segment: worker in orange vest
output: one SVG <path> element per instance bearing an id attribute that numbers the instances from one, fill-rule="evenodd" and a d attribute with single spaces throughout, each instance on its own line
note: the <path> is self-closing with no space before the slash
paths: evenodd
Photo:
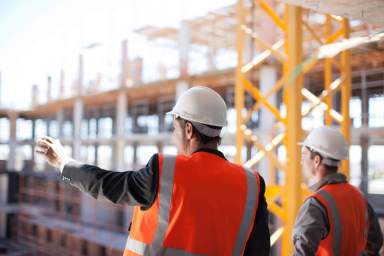
<path id="1" fill-rule="evenodd" d="M 344 137 L 337 129 L 329 127 L 320 127 L 313 130 L 302 143 L 302 163 L 304 178 L 311 183 L 310 189 L 314 192 L 304 203 L 299 212 L 293 232 L 294 255 L 322 255 L 337 256 L 378 255 L 383 242 L 383 236 L 375 212 L 359 190 L 347 182 L 346 176 L 337 172 L 340 161 L 348 158 L 348 145 Z"/>
<path id="2" fill-rule="evenodd" d="M 267 206 L 265 196 L 265 184 L 263 178 L 256 172 L 228 161 L 219 149 L 221 128 L 226 125 L 226 104 L 219 94 L 209 88 L 200 86 L 188 89 L 181 95 L 170 113 L 173 117 L 173 137 L 179 154 L 175 156 L 154 154 L 145 167 L 137 171 L 116 172 L 104 170 L 98 167 L 77 162 L 66 155 L 59 141 L 46 137 L 39 140 L 35 150 L 43 155 L 50 164 L 61 169 L 62 180 L 97 198 L 106 198 L 114 203 L 134 205 L 134 213 L 129 234 L 123 255 L 269 255 L 270 243 Z"/>

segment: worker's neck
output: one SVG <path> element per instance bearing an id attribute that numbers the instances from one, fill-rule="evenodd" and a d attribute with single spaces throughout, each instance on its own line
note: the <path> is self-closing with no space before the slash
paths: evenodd
<path id="1" fill-rule="evenodd" d="M 202 150 L 200 149 L 205 149 L 218 150 L 218 146 L 216 142 L 212 142 L 204 144 L 202 144 L 197 141 L 193 140 L 190 144 L 188 148 L 188 155 L 190 155 L 197 151 Z"/>

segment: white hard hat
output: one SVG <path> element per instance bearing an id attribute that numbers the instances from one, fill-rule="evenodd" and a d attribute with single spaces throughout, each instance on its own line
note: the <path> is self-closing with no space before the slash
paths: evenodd
<path id="1" fill-rule="evenodd" d="M 314 151 L 318 153 L 325 158 L 325 164 L 333 166 L 337 166 L 340 160 L 348 159 L 348 144 L 346 140 L 339 130 L 331 127 L 323 126 L 324 127 L 319 127 L 312 130 L 305 140 L 301 143 L 298 144 L 309 148 Z"/>
<path id="2" fill-rule="evenodd" d="M 220 127 L 224 127 L 226 124 L 226 116 L 227 110 L 226 105 L 222 97 L 216 92 L 208 87 L 196 86 L 185 91 L 178 99 L 175 105 L 171 111 L 167 113 L 184 119 L 189 121 L 202 133 L 207 136 L 214 137 L 219 135 L 221 129 L 213 129 L 205 125 Z"/>

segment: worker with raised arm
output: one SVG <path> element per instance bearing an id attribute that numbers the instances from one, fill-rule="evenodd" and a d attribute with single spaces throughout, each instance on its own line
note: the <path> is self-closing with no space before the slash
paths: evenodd
<path id="1" fill-rule="evenodd" d="M 294 255 L 319 255 L 340 256 L 378 255 L 383 242 L 383 237 L 376 214 L 366 199 L 359 190 L 347 182 L 346 176 L 338 172 L 340 161 L 348 158 L 349 147 L 344 137 L 337 129 L 329 127 L 320 127 L 313 130 L 302 143 L 302 163 L 304 177 L 311 182 L 310 190 L 314 193 L 306 199 L 299 212 L 293 231 Z"/>
<path id="2" fill-rule="evenodd" d="M 209 88 L 199 86 L 188 89 L 181 95 L 170 113 L 173 117 L 173 131 L 172 136 L 178 151 L 176 156 L 157 154 L 153 155 L 145 167 L 137 171 L 120 172 L 104 170 L 98 167 L 75 161 L 66 155 L 59 141 L 45 136 L 37 142 L 36 151 L 41 153 L 50 164 L 60 169 L 62 180 L 95 198 L 105 198 L 114 203 L 134 205 L 134 213 L 129 234 L 123 255 L 216 255 L 220 256 L 231 255 L 269 255 L 270 243 L 267 206 L 265 196 L 265 184 L 263 178 L 256 172 L 228 161 L 218 149 L 221 139 L 220 134 L 222 129 L 226 124 L 226 104 L 219 94 Z"/>

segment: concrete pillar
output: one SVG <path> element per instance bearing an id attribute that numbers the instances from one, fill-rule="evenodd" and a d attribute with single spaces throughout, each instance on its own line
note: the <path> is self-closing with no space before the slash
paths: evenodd
<path id="1" fill-rule="evenodd" d="M 76 160 L 81 160 L 81 127 L 83 115 L 83 108 L 84 108 L 82 100 L 76 97 L 73 110 L 73 134 L 72 153 L 72 157 Z M 90 196 L 84 193 L 81 193 L 81 208 L 80 212 L 81 220 L 85 223 L 90 223 L 94 218 L 95 214 L 94 199 Z"/>
<path id="2" fill-rule="evenodd" d="M 369 100 L 367 90 L 366 74 L 366 70 L 364 68 L 361 72 L 361 96 L 362 118 L 361 116 L 362 120 L 361 120 L 363 128 L 364 127 L 368 127 L 369 125 Z"/>
<path id="3" fill-rule="evenodd" d="M 81 99 L 77 98 L 75 101 L 74 105 L 73 114 L 73 146 L 72 155 L 74 159 L 79 160 L 80 160 L 81 154 L 80 156 L 81 140 L 81 127 L 83 111 L 83 103 Z"/>
<path id="4" fill-rule="evenodd" d="M 121 68 L 120 83 L 120 87 L 122 88 L 133 85 L 132 84 L 132 80 L 130 77 L 129 63 L 128 54 L 128 42 L 127 40 L 123 40 L 122 42 L 121 55 Z"/>
<path id="5" fill-rule="evenodd" d="M 9 155 L 7 165 L 7 169 L 10 170 L 15 170 L 16 158 L 16 151 L 17 143 L 16 132 L 17 126 L 16 124 L 18 115 L 17 112 L 13 111 L 9 111 L 8 114 L 10 131 L 9 134 Z"/>
<path id="6" fill-rule="evenodd" d="M 115 136 L 113 160 L 113 168 L 119 170 L 123 170 L 124 168 L 124 160 L 125 138 L 124 134 L 125 130 L 125 122 L 127 114 L 127 95 L 123 92 L 125 91 L 121 91 L 118 96 L 117 100 L 116 109 L 116 118 L 114 123 L 115 127 Z"/>
<path id="7" fill-rule="evenodd" d="M 369 193 L 368 192 L 368 168 L 369 164 L 368 155 L 369 144 L 369 140 L 368 136 L 364 135 L 362 135 L 360 139 L 361 151 L 361 175 L 360 190 L 365 194 Z"/>
<path id="8" fill-rule="evenodd" d="M 56 117 L 58 133 L 58 138 L 62 138 L 63 136 L 63 126 L 65 118 L 64 113 L 64 109 L 59 109 L 57 112 Z"/>
<path id="9" fill-rule="evenodd" d="M 132 77 L 133 83 L 134 85 L 138 85 L 142 84 L 143 79 L 142 78 L 143 60 L 144 59 L 140 57 L 136 57 L 133 62 Z"/>
<path id="10" fill-rule="evenodd" d="M 31 140 L 32 142 L 30 146 L 31 146 L 31 152 L 32 152 L 31 156 L 32 166 L 35 166 L 35 155 L 34 150 L 36 139 L 36 120 L 33 119 L 31 120 L 32 124 Z"/>
<path id="11" fill-rule="evenodd" d="M 138 163 L 137 162 L 138 159 L 137 158 L 138 142 L 134 141 L 136 142 L 133 142 L 132 146 L 133 148 L 133 152 L 132 167 L 135 168 L 136 168 Z"/>
<path id="12" fill-rule="evenodd" d="M 179 71 L 180 77 L 184 77 L 188 76 L 188 62 L 189 58 L 188 53 L 189 55 L 190 35 L 190 30 L 189 25 L 187 21 L 182 21 L 180 25 L 179 40 Z"/>
<path id="13" fill-rule="evenodd" d="M 52 99 L 52 80 L 51 76 L 48 76 L 47 79 L 47 102 L 50 102 Z"/>
<path id="14" fill-rule="evenodd" d="M 207 53 L 208 69 L 211 70 L 216 70 L 216 62 L 215 60 L 216 56 L 216 52 L 217 52 L 215 48 L 210 48 L 212 49 L 209 49 Z"/>
<path id="15" fill-rule="evenodd" d="M 260 112 L 259 125 L 259 132 L 258 136 L 264 146 L 269 143 L 271 139 L 271 134 L 272 128 L 275 122 L 274 115 L 270 111 L 265 108 L 261 108 Z M 268 65 L 263 65 L 260 69 L 260 88 L 261 92 L 265 95 L 273 86 L 277 80 L 277 71 L 276 67 Z M 267 184 L 271 179 L 270 174 L 270 170 L 271 166 L 268 158 L 266 156 L 260 163 L 259 171 L 264 178 Z M 277 102 L 276 93 L 268 98 L 270 103 L 276 106 Z"/>
<path id="16" fill-rule="evenodd" d="M 81 54 L 79 55 L 78 64 L 78 75 L 77 82 L 75 85 L 76 87 L 74 88 L 75 94 L 75 95 L 79 96 L 83 94 L 84 80 L 83 73 L 84 75 L 84 64 L 83 55 Z"/>
<path id="17" fill-rule="evenodd" d="M 158 80 L 165 80 L 167 77 L 167 70 L 164 64 L 165 63 L 160 62 L 158 65 Z"/>
<path id="18" fill-rule="evenodd" d="M 98 165 L 98 143 L 96 141 L 95 145 L 95 149 L 94 162 L 95 165 Z M 96 135 L 96 139 L 98 139 L 99 135 L 99 120 L 98 116 L 95 117 L 96 127 L 96 133 L 95 131 Z"/>
<path id="19" fill-rule="evenodd" d="M 189 85 L 187 81 L 181 80 L 179 81 L 177 81 L 176 88 L 176 94 L 175 96 L 176 100 L 180 97 L 182 93 L 186 91 L 189 87 Z"/>
<path id="20" fill-rule="evenodd" d="M 33 107 L 37 105 L 38 105 L 39 101 L 38 103 L 39 99 L 38 98 L 39 93 L 39 89 L 37 84 L 33 84 L 35 85 L 32 85 L 32 91 L 31 106 Z"/>
<path id="21" fill-rule="evenodd" d="M 46 119 L 45 121 L 46 127 L 46 134 L 47 136 L 51 136 L 50 130 L 50 126 L 51 124 L 50 119 Z"/>
<path id="22" fill-rule="evenodd" d="M 60 70 L 59 91 L 59 97 L 62 98 L 64 97 L 65 93 L 65 74 L 63 69 Z"/>

